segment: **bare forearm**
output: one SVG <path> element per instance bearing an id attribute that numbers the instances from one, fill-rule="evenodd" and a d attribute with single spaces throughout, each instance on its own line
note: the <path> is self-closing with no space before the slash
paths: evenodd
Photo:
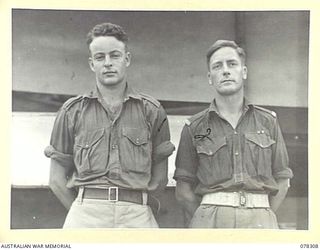
<path id="1" fill-rule="evenodd" d="M 279 187 L 279 191 L 278 192 L 275 196 L 271 196 L 270 200 L 270 204 L 273 211 L 277 211 L 281 204 L 285 198 L 288 191 L 289 185 L 289 180 L 287 179 L 281 179 L 277 181 Z"/>
<path id="2" fill-rule="evenodd" d="M 50 187 L 53 192 L 63 205 L 67 210 L 69 210 L 76 196 L 75 191 L 71 189 L 57 185 L 51 184 Z"/>
<path id="3" fill-rule="evenodd" d="M 179 203 L 183 206 L 183 207 L 186 212 L 187 218 L 189 221 L 192 218 L 196 210 L 199 206 L 199 202 L 196 198 L 195 196 L 194 199 L 190 200 L 189 201 L 185 200 L 182 202 Z"/>
<path id="4" fill-rule="evenodd" d="M 67 172 L 65 168 L 58 164 L 58 162 L 54 160 L 51 160 L 50 176 L 49 183 L 50 188 L 57 197 L 65 207 L 69 210 L 70 207 L 76 196 L 76 194 L 74 190 L 66 187 L 67 181 Z"/>
<path id="5" fill-rule="evenodd" d="M 149 184 L 149 191 L 151 191 L 155 193 L 163 192 L 166 186 L 167 186 L 168 180 L 167 174 L 168 172 L 168 160 L 166 159 L 160 162 L 159 162 L 152 166 L 152 173 L 151 180 Z"/>
<path id="6" fill-rule="evenodd" d="M 196 195 L 195 195 L 191 186 L 189 183 L 178 180 L 176 190 L 176 196 L 177 200 L 182 207 L 183 207 L 186 212 L 188 219 L 190 220 L 195 212 L 199 205 L 199 201 Z"/>

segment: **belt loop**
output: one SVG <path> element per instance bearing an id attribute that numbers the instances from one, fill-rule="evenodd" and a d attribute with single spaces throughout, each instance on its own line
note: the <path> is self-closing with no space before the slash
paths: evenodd
<path id="1" fill-rule="evenodd" d="M 142 192 L 142 205 L 147 205 L 148 197 L 148 193 L 146 192 Z"/>
<path id="2" fill-rule="evenodd" d="M 82 204 L 83 199 L 84 187 L 82 186 L 80 188 L 79 186 L 78 196 L 77 198 L 79 199 L 77 199 L 79 204 Z"/>

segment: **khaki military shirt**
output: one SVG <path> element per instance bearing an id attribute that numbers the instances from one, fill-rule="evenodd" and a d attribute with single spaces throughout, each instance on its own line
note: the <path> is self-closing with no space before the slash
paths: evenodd
<path id="1" fill-rule="evenodd" d="M 286 148 L 276 115 L 274 112 L 265 109 L 248 103 L 246 99 L 244 101 L 244 111 L 235 129 L 219 114 L 214 101 L 211 104 L 209 108 L 197 114 L 188 120 L 182 131 L 176 161 L 176 170 L 173 178 L 192 183 L 196 186 L 195 192 L 201 195 L 212 192 L 221 191 L 233 191 L 242 190 L 265 193 L 276 193 L 278 190 L 276 180 L 280 178 L 293 178 L 292 170 L 288 166 L 288 156 Z"/>
<path id="2" fill-rule="evenodd" d="M 45 155 L 56 160 L 63 166 L 69 169 L 71 174 L 67 184 L 68 188 L 83 185 L 107 185 L 133 189 L 148 190 L 153 188 L 148 185 L 152 178 L 162 179 L 167 177 L 167 157 L 174 151 L 174 146 L 170 141 L 170 137 L 167 117 L 165 111 L 158 101 L 147 95 L 139 93 L 127 85 L 121 110 L 118 115 L 111 114 L 101 95 L 97 89 L 89 94 L 75 97 L 67 101 L 58 112 L 54 125 L 51 137 L 50 146 L 45 149 Z M 156 172 L 163 176 L 153 176 L 155 166 L 161 168 Z"/>

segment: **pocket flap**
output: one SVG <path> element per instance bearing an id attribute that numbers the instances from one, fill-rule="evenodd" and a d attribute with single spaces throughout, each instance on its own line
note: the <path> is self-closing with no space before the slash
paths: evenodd
<path id="1" fill-rule="evenodd" d="M 91 147 L 104 136 L 105 131 L 104 128 L 103 128 L 96 130 L 92 131 L 88 131 L 86 132 L 78 138 L 76 138 L 75 144 L 83 148 L 89 148 Z"/>
<path id="2" fill-rule="evenodd" d="M 138 146 L 145 144 L 148 142 L 148 131 L 144 129 L 136 128 L 123 128 L 122 133 L 123 131 L 123 135 L 129 139 L 132 143 Z"/>
<path id="3" fill-rule="evenodd" d="M 250 141 L 263 148 L 265 148 L 270 147 L 273 143 L 274 145 L 275 141 L 265 134 L 248 133 L 246 134 L 245 135 L 246 139 Z"/>
<path id="4" fill-rule="evenodd" d="M 226 138 L 224 137 L 217 137 L 212 139 L 214 140 L 212 141 L 207 139 L 203 141 L 199 142 L 199 143 L 196 148 L 197 149 L 197 153 L 201 154 L 212 155 L 216 153 L 220 148 L 226 145 Z"/>

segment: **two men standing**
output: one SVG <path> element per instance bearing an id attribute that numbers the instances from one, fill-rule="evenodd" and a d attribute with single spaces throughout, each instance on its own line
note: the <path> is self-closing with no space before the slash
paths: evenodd
<path id="1" fill-rule="evenodd" d="M 51 159 L 50 186 L 53 191 L 69 211 L 63 227 L 154 227 L 158 226 L 148 205 L 148 193 L 163 189 L 167 183 L 167 159 L 175 149 L 170 140 L 169 127 L 165 111 L 158 101 L 147 95 L 136 92 L 128 85 L 126 70 L 131 61 L 131 55 L 127 47 L 128 37 L 120 26 L 108 23 L 104 23 L 94 27 L 88 34 L 88 44 L 90 53 L 89 64 L 96 77 L 96 87 L 92 93 L 72 98 L 65 103 L 58 113 L 52 133 L 50 145 L 45 152 Z M 190 227 L 228 227 L 277 228 L 277 222 L 273 211 L 277 209 L 286 194 L 292 173 L 288 166 L 288 157 L 276 116 L 273 112 L 250 104 L 244 97 L 243 85 L 247 75 L 244 51 L 231 41 L 217 41 L 210 49 L 207 55 L 209 81 L 216 91 L 216 96 L 209 108 L 189 119 L 182 132 L 176 162 L 176 169 L 174 177 L 177 181 L 176 196 L 191 220 Z"/>

